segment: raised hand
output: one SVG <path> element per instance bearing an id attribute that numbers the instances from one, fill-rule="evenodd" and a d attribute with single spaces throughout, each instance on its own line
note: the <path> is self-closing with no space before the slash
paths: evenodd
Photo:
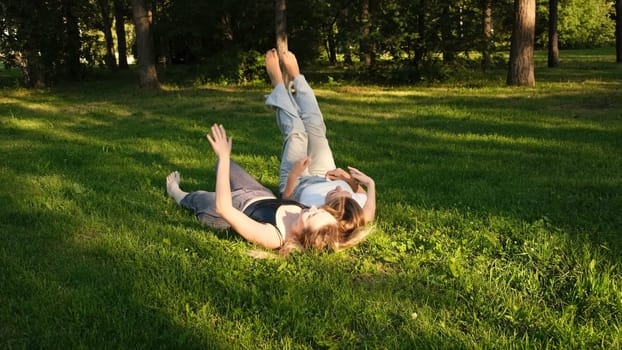
<path id="1" fill-rule="evenodd" d="M 206 136 L 218 158 L 225 158 L 230 157 L 232 146 L 232 139 L 227 137 L 225 129 L 222 125 L 214 124 L 211 128 L 211 135 L 208 133 Z"/>
<path id="2" fill-rule="evenodd" d="M 301 159 L 295 163 L 293 169 L 292 167 L 291 173 L 295 175 L 296 177 L 299 176 L 307 169 L 311 162 L 311 157 L 310 159 L 308 156 Z"/>
<path id="3" fill-rule="evenodd" d="M 348 168 L 350 172 L 351 177 L 359 183 L 367 187 L 374 184 L 374 180 L 370 177 L 359 170 L 353 167 L 348 166 Z"/>
<path id="4" fill-rule="evenodd" d="M 330 180 L 342 180 L 347 182 L 350 181 L 351 177 L 349 173 L 348 173 L 344 170 L 340 168 L 336 168 L 336 169 L 326 172 L 326 178 Z"/>

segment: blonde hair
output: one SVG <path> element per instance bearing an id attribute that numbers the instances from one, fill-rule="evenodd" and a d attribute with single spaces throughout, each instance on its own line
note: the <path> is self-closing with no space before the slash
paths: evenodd
<path id="1" fill-rule="evenodd" d="M 279 251 L 279 255 L 286 256 L 292 252 L 297 250 L 302 251 L 309 249 L 320 251 L 328 250 L 337 251 L 351 247 L 363 241 L 369 234 L 371 230 L 365 226 L 365 219 L 363 210 L 355 200 L 349 197 L 338 197 L 328 202 L 320 208 L 325 210 L 329 213 L 337 220 L 337 224 L 332 224 L 326 225 L 318 229 L 304 228 L 300 238 L 290 238 L 286 240 Z"/>

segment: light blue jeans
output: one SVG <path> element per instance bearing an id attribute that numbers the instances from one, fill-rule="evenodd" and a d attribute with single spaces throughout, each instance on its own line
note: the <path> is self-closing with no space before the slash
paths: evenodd
<path id="1" fill-rule="evenodd" d="M 277 124 L 284 138 L 281 160 L 279 179 L 279 189 L 281 193 L 285 190 L 288 176 L 296 162 L 307 156 L 312 159 L 310 165 L 297 180 L 294 192 L 294 199 L 299 201 L 299 195 L 306 186 L 314 183 L 326 181 L 325 176 L 326 172 L 336 168 L 332 152 L 326 137 L 326 127 L 315 95 L 303 75 L 298 75 L 289 85 L 287 89 L 284 84 L 280 84 L 275 87 L 270 95 L 266 96 L 266 104 L 275 108 Z M 292 93 L 292 85 L 296 93 Z"/>

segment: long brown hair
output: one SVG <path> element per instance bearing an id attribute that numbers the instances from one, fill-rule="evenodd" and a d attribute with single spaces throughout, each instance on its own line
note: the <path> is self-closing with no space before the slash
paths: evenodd
<path id="1" fill-rule="evenodd" d="M 355 229 L 364 225 L 365 223 L 365 218 L 363 210 L 359 204 L 351 197 L 345 197 L 338 197 L 331 200 L 321 207 L 322 208 L 327 211 L 337 220 L 339 229 L 342 232 L 347 235 L 354 231 Z"/>
<path id="2" fill-rule="evenodd" d="M 283 246 L 279 249 L 279 255 L 286 256 L 294 250 L 305 250 L 310 249 L 321 251 L 328 249 L 337 251 L 351 247 L 359 243 L 366 238 L 370 231 L 365 225 L 364 212 L 358 203 L 353 199 L 349 197 L 339 197 L 332 200 L 320 207 L 332 215 L 337 221 L 336 225 L 332 224 L 326 225 L 318 229 L 304 228 L 302 234 L 297 239 L 293 238 L 287 239 Z"/>

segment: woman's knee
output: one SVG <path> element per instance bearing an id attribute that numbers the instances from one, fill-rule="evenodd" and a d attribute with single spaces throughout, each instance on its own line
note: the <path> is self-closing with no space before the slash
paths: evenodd
<path id="1" fill-rule="evenodd" d="M 197 218 L 205 225 L 215 229 L 224 230 L 231 228 L 231 225 L 225 221 L 225 220 L 220 217 L 216 217 L 212 215 L 205 213 L 197 215 Z"/>
<path id="2" fill-rule="evenodd" d="M 303 133 L 305 130 L 305 126 L 300 117 L 293 116 L 289 113 L 281 112 L 277 114 L 277 123 L 280 130 L 284 136 L 286 136 L 297 133 Z"/>
<path id="3" fill-rule="evenodd" d="M 316 136 L 321 136 L 326 134 L 326 127 L 323 119 L 320 114 L 320 117 L 305 118 L 305 129 L 307 133 L 312 134 Z"/>

